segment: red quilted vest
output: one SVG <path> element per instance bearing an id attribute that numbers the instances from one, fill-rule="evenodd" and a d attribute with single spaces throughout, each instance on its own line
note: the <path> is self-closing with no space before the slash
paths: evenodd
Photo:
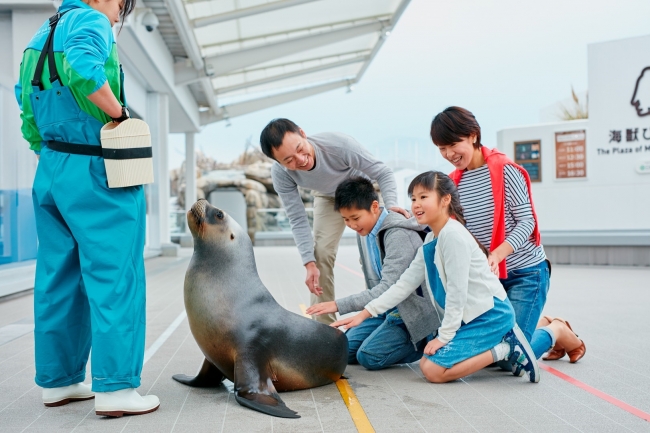
<path id="1" fill-rule="evenodd" d="M 505 229 L 505 194 L 504 169 L 506 164 L 510 165 L 518 169 L 525 178 L 533 214 L 535 221 L 535 227 L 532 235 L 537 246 L 541 245 L 541 236 L 538 227 L 538 220 L 532 200 L 532 195 L 530 178 L 526 170 L 512 161 L 503 153 L 496 149 L 489 149 L 484 146 L 480 148 L 487 164 L 491 181 L 494 203 L 494 222 L 491 242 L 489 250 L 492 251 L 502 244 L 505 240 L 506 236 Z M 456 169 L 449 176 L 457 186 L 462 178 L 463 171 Z M 499 265 L 499 278 L 503 279 L 507 278 L 506 260 L 504 259 Z"/>

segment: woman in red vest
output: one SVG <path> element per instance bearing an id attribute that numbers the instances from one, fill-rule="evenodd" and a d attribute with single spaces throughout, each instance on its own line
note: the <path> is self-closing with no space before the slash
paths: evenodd
<path id="1" fill-rule="evenodd" d="M 488 260 L 491 269 L 500 279 L 515 310 L 517 324 L 523 331 L 538 358 L 547 352 L 546 360 L 561 359 L 568 351 L 570 362 L 575 362 L 584 356 L 586 346 L 573 332 L 566 321 L 546 317 L 540 319 L 549 287 L 551 269 L 542 245 L 537 218 L 532 200 L 530 179 L 526 170 L 512 161 L 503 153 L 495 149 L 488 149 L 481 144 L 480 126 L 471 112 L 460 107 L 449 107 L 435 117 L 431 125 L 431 138 L 445 159 L 452 163 L 456 169 L 450 175 L 458 187 L 461 204 L 464 210 L 467 228 L 490 252 Z"/>

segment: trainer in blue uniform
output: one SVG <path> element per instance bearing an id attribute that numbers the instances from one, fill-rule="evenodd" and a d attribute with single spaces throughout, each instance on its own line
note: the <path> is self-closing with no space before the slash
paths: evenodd
<path id="1" fill-rule="evenodd" d="M 140 396 L 135 389 L 139 387 L 144 353 L 145 325 L 145 274 L 143 256 L 145 233 L 145 200 L 142 186 L 109 189 L 100 146 L 100 130 L 105 123 L 125 121 L 128 117 L 123 91 L 123 75 L 118 59 L 112 28 L 134 10 L 136 0 L 64 0 L 58 12 L 39 29 L 24 52 L 16 95 L 21 111 L 23 135 L 40 159 L 33 185 L 33 196 L 39 245 L 34 293 L 36 383 L 43 388 L 43 401 L 46 406 L 59 406 L 72 401 L 94 398 L 97 415 L 116 416 L 147 413 L 160 407 L 156 396 Z M 92 389 L 85 383 L 86 365 L 92 347 Z"/>

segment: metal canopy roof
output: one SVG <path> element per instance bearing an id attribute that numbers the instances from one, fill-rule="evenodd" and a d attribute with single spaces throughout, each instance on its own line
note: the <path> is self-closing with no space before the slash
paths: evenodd
<path id="1" fill-rule="evenodd" d="M 160 30 L 170 49 L 177 59 L 185 53 L 188 60 L 178 62 L 175 68 L 177 85 L 188 85 L 199 103 L 207 106 L 201 114 L 201 123 L 205 124 L 230 118 L 341 87 L 350 87 L 359 81 L 408 4 L 409 0 L 144 0 L 161 19 Z M 176 34 L 167 25 L 169 17 L 177 30 Z"/>

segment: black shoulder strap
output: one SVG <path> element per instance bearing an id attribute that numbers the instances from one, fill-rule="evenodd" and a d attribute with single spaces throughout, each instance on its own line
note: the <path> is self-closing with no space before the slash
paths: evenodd
<path id="1" fill-rule="evenodd" d="M 380 250 L 380 254 L 383 250 L 384 252 L 384 241 L 385 231 L 381 230 L 378 233 L 378 242 Z"/>
<path id="2" fill-rule="evenodd" d="M 385 254 L 385 250 L 384 239 L 386 230 L 383 230 L 378 233 L 378 240 L 379 244 L 380 252 Z M 421 238 L 423 242 L 428 233 L 427 231 L 420 230 L 416 231 Z M 423 297 L 422 287 L 421 286 L 416 289 L 417 296 Z"/>
<path id="3" fill-rule="evenodd" d="M 45 58 L 48 57 L 48 65 L 50 76 L 50 82 L 60 81 L 56 66 L 54 54 L 54 35 L 55 29 L 60 19 L 67 11 L 61 13 L 59 12 L 51 17 L 49 19 L 50 32 L 47 38 L 38 60 L 35 70 L 35 73 L 31 83 L 34 87 L 38 86 L 40 90 L 44 90 L 41 80 L 42 75 L 45 63 Z"/>
<path id="4" fill-rule="evenodd" d="M 384 241 L 385 231 L 386 230 L 383 230 L 378 233 L 378 239 L 379 243 L 380 251 L 385 251 Z M 420 237 L 423 243 L 430 229 L 428 230 L 418 230 L 416 231 Z"/>

